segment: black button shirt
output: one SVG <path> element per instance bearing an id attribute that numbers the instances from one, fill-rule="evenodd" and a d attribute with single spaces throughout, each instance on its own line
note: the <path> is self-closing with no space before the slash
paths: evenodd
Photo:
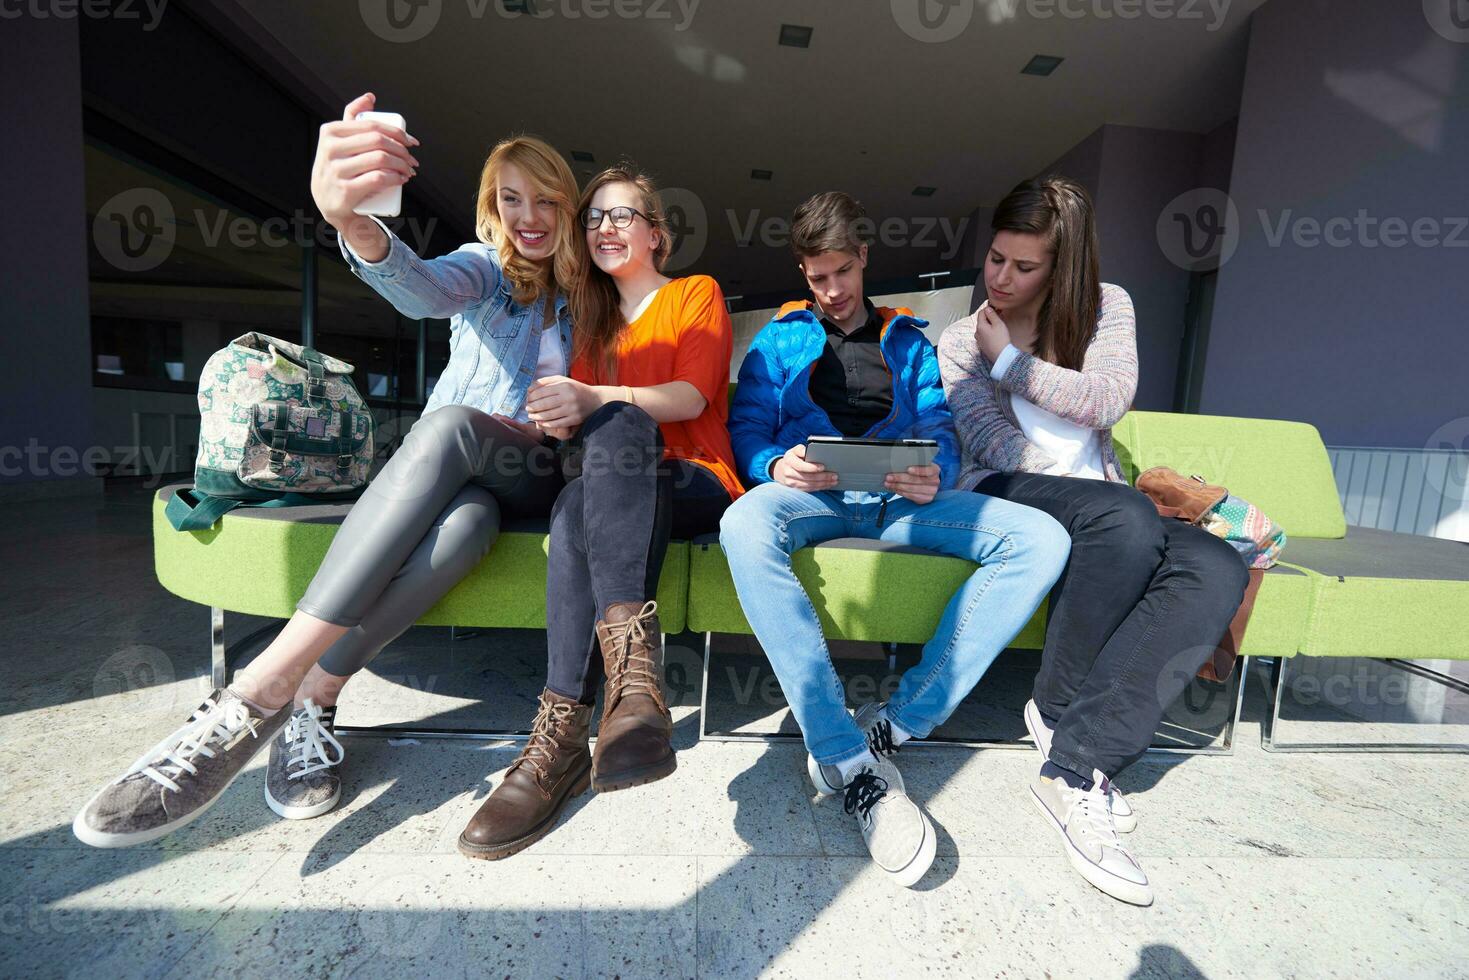
<path id="1" fill-rule="evenodd" d="M 837 430 L 847 437 L 861 436 L 889 415 L 893 405 L 892 377 L 886 366 L 880 347 L 881 319 L 871 302 L 864 299 L 868 317 L 863 325 L 844 335 L 838 327 L 826 317 L 820 318 L 828 340 L 820 358 L 812 370 L 810 393 L 815 404 L 826 412 Z"/>

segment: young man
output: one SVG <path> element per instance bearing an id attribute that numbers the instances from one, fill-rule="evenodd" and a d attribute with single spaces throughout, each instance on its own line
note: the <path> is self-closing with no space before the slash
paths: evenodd
<path id="1" fill-rule="evenodd" d="M 910 311 L 874 307 L 863 295 L 863 274 L 868 258 L 864 211 L 850 196 L 832 191 L 810 198 L 795 211 L 791 244 L 813 299 L 787 304 L 755 338 L 742 364 L 729 425 L 740 475 L 752 489 L 725 513 L 720 534 L 743 609 L 775 670 L 809 750 L 808 770 L 819 794 L 845 793 L 845 810 L 854 814 L 874 861 L 904 886 L 914 886 L 934 860 L 935 833 L 925 814 L 906 794 L 892 755 L 905 740 L 924 737 L 945 720 L 1028 619 L 1065 567 L 1070 540 L 1062 526 L 1041 511 L 972 493 L 951 491 L 959 466 L 957 439 L 941 386 L 936 352 Z M 977 562 L 981 566 L 952 598 L 919 663 L 904 674 L 891 702 L 866 704 L 850 715 L 814 609 L 790 565 L 796 550 L 840 537 L 858 537 L 917 547 Z M 938 464 L 887 475 L 885 494 L 835 491 L 840 476 L 806 460 L 806 440 L 813 435 L 937 440 Z"/>

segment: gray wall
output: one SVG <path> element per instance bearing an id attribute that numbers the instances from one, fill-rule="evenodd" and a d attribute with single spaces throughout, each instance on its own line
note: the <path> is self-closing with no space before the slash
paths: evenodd
<path id="1" fill-rule="evenodd" d="M 4 219 L 0 225 L 0 389 L 4 392 L 0 423 L 0 484 L 10 485 L 41 479 L 65 479 L 68 489 L 77 485 L 78 458 L 92 443 L 90 335 L 82 142 L 82 107 L 76 19 L 23 17 L 8 19 L 3 27 L 5 54 L 0 60 L 0 90 L 10 149 L 0 156 L 0 186 L 6 187 Z M 25 453 L 32 440 L 46 452 Z M 96 481 L 82 480 L 83 489 Z M 31 458 L 17 457 L 17 449 Z"/>
<path id="2" fill-rule="evenodd" d="M 1351 231 L 1347 247 L 1297 245 L 1289 234 L 1272 246 L 1260 221 L 1261 208 L 1274 228 L 1287 211 L 1292 218 L 1353 219 L 1363 208 L 1371 218 L 1434 219 L 1447 236 L 1445 219 L 1469 215 L 1469 43 L 1453 43 L 1432 31 L 1418 2 L 1336 0 L 1327 16 L 1321 4 L 1302 0 L 1272 0 L 1254 15 L 1230 193 L 1242 216 L 1239 249 L 1220 270 L 1201 405 L 1202 412 L 1298 419 L 1316 423 L 1328 444 L 1421 447 L 1439 427 L 1469 415 L 1469 323 L 1469 230 L 1459 230 L 1460 247 L 1374 246 Z"/>

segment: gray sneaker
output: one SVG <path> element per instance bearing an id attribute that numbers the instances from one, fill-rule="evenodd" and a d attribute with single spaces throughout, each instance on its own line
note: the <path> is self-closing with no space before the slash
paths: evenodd
<path id="1" fill-rule="evenodd" d="M 863 732 L 867 740 L 868 748 L 875 757 L 880 759 L 892 757 L 899 750 L 893 741 L 890 723 L 882 719 L 880 713 L 886 702 L 869 702 L 858 709 L 855 715 L 856 724 Z M 841 792 L 846 786 L 836 765 L 820 764 L 808 753 L 808 773 L 818 794 L 822 796 L 829 796 Z"/>
<path id="2" fill-rule="evenodd" d="M 887 758 L 877 758 L 872 765 L 863 766 L 845 788 L 844 811 L 855 816 L 874 862 L 904 887 L 913 887 L 932 865 L 936 851 L 936 834 L 929 820 L 920 807 L 906 795 L 902 778 L 893 762 Z"/>
<path id="3" fill-rule="evenodd" d="M 1048 724 L 1032 698 L 1026 703 L 1023 714 L 1026 727 L 1044 761 L 1048 761 L 1054 728 Z M 1120 790 L 1111 784 L 1109 779 L 1108 803 L 1117 832 L 1130 833 L 1136 829 L 1137 819 L 1135 812 Z"/>
<path id="4" fill-rule="evenodd" d="M 1071 787 L 1062 780 L 1039 777 L 1030 790 L 1035 805 L 1061 835 L 1067 857 L 1071 864 L 1089 883 L 1115 898 L 1135 905 L 1146 906 L 1153 902 L 1153 894 L 1147 878 L 1137 861 L 1121 844 L 1107 804 L 1107 778 L 1099 771 L 1093 770 L 1093 788 L 1085 791 Z"/>
<path id="5" fill-rule="evenodd" d="M 301 709 L 296 709 L 272 742 L 264 790 L 266 802 L 275 813 L 286 819 L 308 819 L 328 812 L 338 803 L 341 793 L 340 765 L 345 755 L 343 747 L 333 734 L 336 706 L 320 707 L 308 698 Z"/>
<path id="6" fill-rule="evenodd" d="M 80 811 L 72 824 L 75 836 L 84 843 L 97 847 L 126 847 L 157 839 L 189 823 L 208 809 L 291 714 L 289 704 L 269 716 L 261 716 L 228 688 L 214 691 L 182 726 L 139 758 L 125 773 L 98 792 Z"/>

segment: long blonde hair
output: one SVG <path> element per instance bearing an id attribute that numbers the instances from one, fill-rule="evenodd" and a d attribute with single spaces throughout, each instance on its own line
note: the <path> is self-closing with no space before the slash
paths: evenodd
<path id="1" fill-rule="evenodd" d="M 585 273 L 569 293 L 570 310 L 576 327 L 573 360 L 585 360 L 609 383 L 614 382 L 616 371 L 615 355 L 627 322 L 621 311 L 619 294 L 612 277 L 594 265 L 580 218 L 599 189 L 609 184 L 627 183 L 637 187 L 640 199 L 640 210 L 660 233 L 658 245 L 653 249 L 654 265 L 660 273 L 673 249 L 672 231 L 653 180 L 631 163 L 625 162 L 603 171 L 593 178 L 582 193 L 577 209 L 577 254 Z"/>
<path id="2" fill-rule="evenodd" d="M 570 294 L 582 276 L 583 265 L 574 242 L 580 238 L 574 202 L 577 195 L 576 180 L 569 166 L 560 154 L 541 138 L 528 135 L 517 135 L 500 141 L 488 156 L 482 169 L 476 207 L 476 235 L 482 243 L 496 249 L 516 302 L 527 304 L 560 289 Z M 552 262 L 535 263 L 521 255 L 501 226 L 497 206 L 498 178 L 508 164 L 517 166 L 533 184 L 535 193 L 554 202 L 557 212 L 556 228 L 553 234 Z"/>

